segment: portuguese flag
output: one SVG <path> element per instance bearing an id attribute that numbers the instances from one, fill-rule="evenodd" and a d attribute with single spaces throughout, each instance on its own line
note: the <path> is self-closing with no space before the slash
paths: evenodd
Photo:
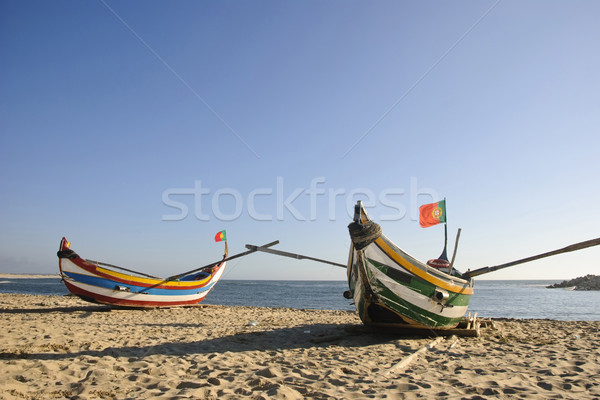
<path id="1" fill-rule="evenodd" d="M 445 198 L 444 200 L 434 203 L 422 205 L 419 209 L 420 217 L 420 225 L 424 228 L 432 226 L 437 224 L 446 222 L 446 211 Z"/>
<path id="2" fill-rule="evenodd" d="M 224 230 L 219 232 L 215 235 L 215 242 L 226 241 L 226 231 Z"/>

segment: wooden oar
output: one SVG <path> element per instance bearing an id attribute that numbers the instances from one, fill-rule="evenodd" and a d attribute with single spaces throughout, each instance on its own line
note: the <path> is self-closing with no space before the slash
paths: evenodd
<path id="1" fill-rule="evenodd" d="M 240 253 L 206 265 L 195 269 L 166 278 L 164 282 L 172 281 L 184 276 L 188 275 L 201 270 L 205 268 L 209 268 L 219 264 L 223 262 L 238 258 L 255 252 L 274 245 L 278 244 L 280 242 L 277 240 L 259 247 L 253 246 L 256 248 L 251 250 Z"/>
<path id="2" fill-rule="evenodd" d="M 492 267 L 485 267 L 471 271 L 468 271 L 463 274 L 463 278 L 467 279 L 476 276 L 495 271 L 501 269 L 528 262 L 547 257 L 563 253 L 579 250 L 598 245 L 600 244 L 600 238 L 590 240 L 578 243 L 556 250 L 537 255 Z"/>
<path id="3" fill-rule="evenodd" d="M 306 259 L 319 262 L 328 264 L 344 268 L 348 268 L 345 264 L 341 264 L 336 262 L 325 260 L 309 256 L 302 255 L 283 251 L 271 249 L 264 246 L 259 247 L 254 245 L 247 244 L 246 247 L 247 248 L 254 251 L 259 251 L 288 257 L 298 259 Z"/>

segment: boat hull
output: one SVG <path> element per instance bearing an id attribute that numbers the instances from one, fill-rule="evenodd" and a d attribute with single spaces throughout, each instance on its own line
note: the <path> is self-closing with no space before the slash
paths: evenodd
<path id="1" fill-rule="evenodd" d="M 221 277 L 226 267 L 225 261 L 205 271 L 182 277 L 176 280 L 167 280 L 159 278 L 150 278 L 118 272 L 113 269 L 106 268 L 98 263 L 85 260 L 68 248 L 67 242 L 63 239 L 59 253 L 59 270 L 66 287 L 73 294 L 87 301 L 97 303 L 127 307 L 167 307 L 193 305 L 202 301 Z"/>
<path id="2" fill-rule="evenodd" d="M 362 322 L 366 325 L 390 325 L 414 328 L 450 329 L 456 327 L 466 313 L 473 290 L 472 281 L 447 274 L 418 261 L 400 249 L 381 233 L 369 244 L 359 249 L 352 243 L 347 270 L 350 293 Z M 365 212 L 360 223 L 369 222 Z"/>

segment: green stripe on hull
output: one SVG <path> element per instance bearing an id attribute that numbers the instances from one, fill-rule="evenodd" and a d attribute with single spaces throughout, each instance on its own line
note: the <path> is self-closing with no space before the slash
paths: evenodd
<path id="1" fill-rule="evenodd" d="M 432 327 L 454 327 L 461 321 L 462 317 L 450 318 L 439 315 L 420 308 L 396 295 L 379 281 L 380 289 L 378 292 L 378 296 L 385 305 L 395 312 L 425 326 Z"/>
<path id="2" fill-rule="evenodd" d="M 372 259 L 367 259 L 369 263 L 386 275 L 392 278 L 395 282 L 404 286 L 426 297 L 433 297 L 435 291 L 437 287 L 433 284 L 422 279 L 407 272 L 406 275 L 410 275 L 411 279 L 407 280 L 403 279 L 396 279 L 390 271 L 393 269 Z M 445 304 L 455 306 L 468 306 L 471 296 L 452 292 L 449 292 L 449 297 Z"/>

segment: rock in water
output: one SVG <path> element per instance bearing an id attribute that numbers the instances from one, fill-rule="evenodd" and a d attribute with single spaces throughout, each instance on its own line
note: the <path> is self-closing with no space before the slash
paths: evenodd
<path id="1" fill-rule="evenodd" d="M 565 281 L 547 286 L 547 288 L 571 288 L 571 287 L 575 290 L 589 291 L 590 290 L 600 290 L 600 276 L 588 274 L 588 275 Z"/>

